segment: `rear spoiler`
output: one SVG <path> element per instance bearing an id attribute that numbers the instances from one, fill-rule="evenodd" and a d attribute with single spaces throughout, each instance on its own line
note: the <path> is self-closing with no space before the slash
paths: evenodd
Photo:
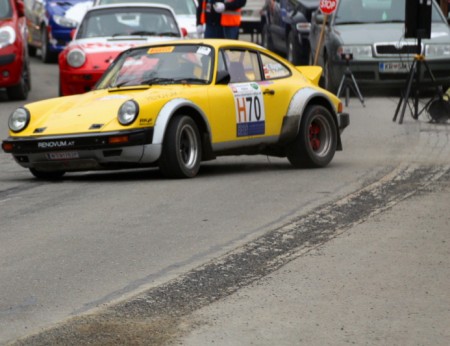
<path id="1" fill-rule="evenodd" d="M 318 86 L 320 78 L 322 74 L 323 68 L 320 66 L 296 66 L 297 70 L 299 70 L 306 78 L 310 80 L 313 84 Z"/>

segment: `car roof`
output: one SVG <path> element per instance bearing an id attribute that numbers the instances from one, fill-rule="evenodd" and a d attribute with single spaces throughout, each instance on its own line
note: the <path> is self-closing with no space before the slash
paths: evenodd
<path id="1" fill-rule="evenodd" d="M 146 3 L 140 2 L 126 2 L 128 3 L 123 3 L 111 4 L 94 6 L 88 9 L 87 12 L 89 12 L 102 9 L 115 8 L 126 8 L 130 7 L 153 8 L 158 8 L 168 10 L 174 14 L 175 15 L 173 9 L 169 6 L 161 4 Z"/>
<path id="2" fill-rule="evenodd" d="M 258 50 L 263 52 L 267 52 L 269 55 L 273 55 L 274 53 L 264 47 L 254 43 L 250 42 L 228 39 L 182 39 L 180 40 L 167 40 L 157 42 L 147 43 L 130 48 L 131 49 L 136 49 L 146 47 L 160 46 L 177 45 L 207 45 L 211 46 L 215 49 L 222 48 L 229 48 L 246 49 L 246 48 Z M 278 59 L 284 60 L 282 57 L 278 56 Z"/>

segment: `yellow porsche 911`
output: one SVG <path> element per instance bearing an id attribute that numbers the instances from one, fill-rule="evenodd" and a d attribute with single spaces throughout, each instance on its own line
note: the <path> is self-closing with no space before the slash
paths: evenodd
<path id="1" fill-rule="evenodd" d="M 2 142 L 3 151 L 12 154 L 17 163 L 30 170 L 35 177 L 43 179 L 58 179 L 67 172 L 92 170 L 158 166 L 165 177 L 188 178 L 198 175 L 201 161 L 213 159 L 220 155 L 242 155 L 261 154 L 287 158 L 294 167 L 324 167 L 333 159 L 336 150 L 342 150 L 340 134 L 349 123 L 349 115 L 342 112 L 342 104 L 336 96 L 317 86 L 322 70 L 317 66 L 296 67 L 273 53 L 255 44 L 230 40 L 183 40 L 136 47 L 126 50 L 115 59 L 93 90 L 84 94 L 50 99 L 28 104 L 15 110 L 9 117 L 9 137 Z"/>

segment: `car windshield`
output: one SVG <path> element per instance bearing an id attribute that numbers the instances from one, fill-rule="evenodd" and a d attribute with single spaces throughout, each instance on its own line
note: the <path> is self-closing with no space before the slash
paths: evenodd
<path id="1" fill-rule="evenodd" d="M 130 3 L 134 3 L 139 2 L 153 4 L 161 4 L 166 5 L 172 7 L 173 11 L 178 15 L 196 15 L 196 6 L 194 0 L 147 0 L 149 1 L 143 0 L 100 0 L 95 4 L 99 5 L 114 4 L 125 3 L 129 2 Z"/>
<path id="2" fill-rule="evenodd" d="M 96 37 L 110 37 L 126 35 L 161 36 L 182 37 L 175 19 L 172 13 L 165 9 L 137 7 L 125 7 L 121 8 L 97 9 L 88 12 L 80 25 L 76 39 Z"/>
<path id="3" fill-rule="evenodd" d="M 334 22 L 336 24 L 349 24 L 372 23 L 383 23 L 394 22 L 404 23 L 405 19 L 405 0 L 340 0 L 338 8 L 335 15 Z M 432 6 L 432 22 L 443 22 L 443 18 L 439 13 L 436 6 Z"/>
<path id="4" fill-rule="evenodd" d="M 142 85 L 169 84 L 209 84 L 211 80 L 214 53 L 212 48 L 208 46 L 202 45 L 180 44 L 181 45 L 170 45 L 134 48 L 123 53 L 117 58 L 105 73 L 97 85 L 96 89 L 115 88 Z"/>
<path id="5" fill-rule="evenodd" d="M 10 0 L 0 0 L 0 18 L 11 18 L 12 14 L 12 8 L 11 10 Z"/>

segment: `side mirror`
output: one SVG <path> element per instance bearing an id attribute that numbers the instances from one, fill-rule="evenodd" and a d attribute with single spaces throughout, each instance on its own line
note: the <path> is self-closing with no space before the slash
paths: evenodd
<path id="1" fill-rule="evenodd" d="M 24 2 L 21 0 L 16 0 L 17 10 L 18 16 L 21 17 L 25 16 L 25 9 Z"/>
<path id="2" fill-rule="evenodd" d="M 216 79 L 216 84 L 221 85 L 225 85 L 229 84 L 231 78 L 229 72 L 225 70 L 220 70 L 217 72 Z"/>

